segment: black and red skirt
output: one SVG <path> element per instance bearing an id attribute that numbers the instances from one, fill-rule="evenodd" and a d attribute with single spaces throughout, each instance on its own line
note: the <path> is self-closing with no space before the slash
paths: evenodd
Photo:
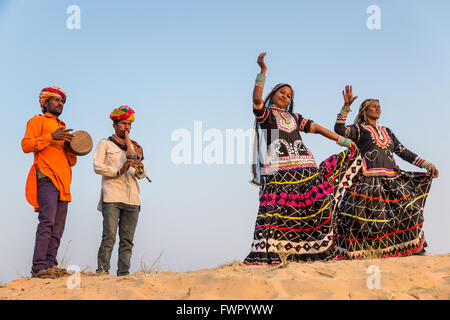
<path id="1" fill-rule="evenodd" d="M 423 226 L 424 221 L 423 212 L 427 196 L 431 186 L 432 178 L 425 173 L 400 171 L 398 175 L 394 177 L 366 176 L 360 174 L 352 186 L 345 191 L 335 216 L 336 229 L 337 259 L 362 259 L 395 257 L 416 254 L 424 254 L 426 245 Z"/>
<path id="2" fill-rule="evenodd" d="M 348 186 L 347 182 L 351 180 L 356 171 L 352 166 L 355 162 L 355 153 L 349 149 L 323 161 L 319 167 L 313 167 L 301 168 L 297 170 L 281 171 L 265 177 L 265 182 L 260 193 L 260 201 L 250 252 L 243 262 L 247 264 L 278 264 L 284 261 L 303 261 L 326 260 L 333 258 L 336 253 L 336 246 L 334 240 L 334 210 L 340 198 L 339 188 Z"/>

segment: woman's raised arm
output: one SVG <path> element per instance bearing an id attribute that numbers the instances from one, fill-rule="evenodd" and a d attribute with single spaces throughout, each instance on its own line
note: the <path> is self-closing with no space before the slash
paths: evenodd
<path id="1" fill-rule="evenodd" d="M 267 69 L 267 67 L 264 61 L 264 58 L 266 54 L 266 52 L 262 52 L 258 57 L 257 62 L 261 69 L 261 70 L 256 79 L 254 88 L 253 93 L 253 102 L 255 106 L 260 106 L 263 102 L 262 95 L 265 82 L 265 76 Z"/>
<path id="2" fill-rule="evenodd" d="M 359 141 L 359 129 L 357 125 L 346 126 L 346 120 L 349 112 L 351 112 L 350 105 L 359 97 L 353 97 L 352 86 L 348 85 L 345 88 L 345 93 L 343 90 L 342 92 L 344 100 L 344 105 L 341 109 L 340 113 L 337 115 L 337 119 L 334 127 L 334 131 L 338 134 L 355 141 Z"/>

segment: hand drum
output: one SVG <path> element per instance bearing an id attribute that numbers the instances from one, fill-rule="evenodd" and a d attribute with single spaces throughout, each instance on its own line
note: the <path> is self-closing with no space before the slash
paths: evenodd
<path id="1" fill-rule="evenodd" d="M 76 155 L 81 156 L 88 154 L 91 151 L 93 147 L 93 142 L 91 136 L 85 131 L 79 130 L 81 131 L 77 131 L 73 132 L 73 139 L 67 144 L 70 151 Z"/>

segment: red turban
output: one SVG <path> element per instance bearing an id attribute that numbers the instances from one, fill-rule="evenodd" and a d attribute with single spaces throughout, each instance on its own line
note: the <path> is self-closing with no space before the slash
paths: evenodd
<path id="1" fill-rule="evenodd" d="M 110 119 L 114 121 L 117 120 L 126 120 L 132 122 L 134 122 L 135 118 L 135 113 L 133 109 L 125 105 L 114 109 L 111 113 L 110 115 Z"/>

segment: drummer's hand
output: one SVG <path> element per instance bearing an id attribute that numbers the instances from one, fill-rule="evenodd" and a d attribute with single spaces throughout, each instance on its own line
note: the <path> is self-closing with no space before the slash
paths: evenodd
<path id="1" fill-rule="evenodd" d="M 131 159 L 127 159 L 120 170 L 120 175 L 122 175 L 126 172 L 127 172 L 130 167 L 133 163 L 133 160 Z"/>
<path id="2" fill-rule="evenodd" d="M 69 132 L 74 130 L 72 129 L 65 129 L 64 127 L 60 127 L 55 131 L 51 133 L 52 138 L 55 140 L 60 140 L 71 141 L 73 137 L 73 136 L 74 135 Z"/>

